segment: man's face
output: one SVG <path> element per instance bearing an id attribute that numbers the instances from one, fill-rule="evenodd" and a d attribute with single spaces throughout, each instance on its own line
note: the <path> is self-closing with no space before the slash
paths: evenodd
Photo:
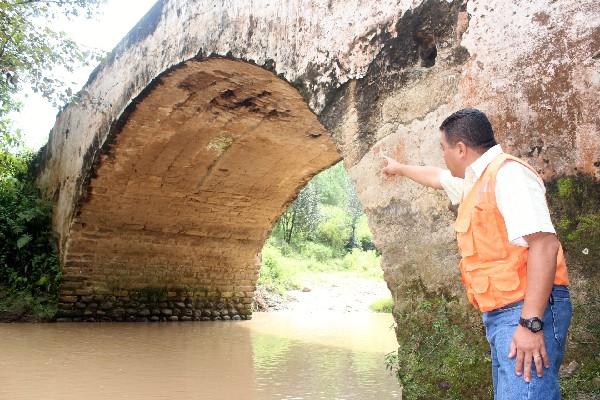
<path id="1" fill-rule="evenodd" d="M 460 147 L 458 143 L 453 146 L 447 142 L 445 133 L 441 130 L 441 135 L 440 142 L 441 148 L 443 155 L 444 160 L 447 167 L 449 169 L 453 176 L 457 177 L 464 178 L 465 168 L 462 164 L 462 153 Z"/>

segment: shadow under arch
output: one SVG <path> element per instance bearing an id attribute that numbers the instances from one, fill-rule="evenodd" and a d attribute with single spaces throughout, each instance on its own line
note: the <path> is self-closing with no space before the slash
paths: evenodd
<path id="1" fill-rule="evenodd" d="M 219 57 L 186 61 L 164 72 L 130 104 L 113 128 L 91 170 L 62 252 L 63 276 L 58 316 L 75 320 L 172 320 L 248 318 L 260 264 L 260 251 L 276 220 L 312 176 L 341 159 L 329 134 L 295 88 L 269 71 L 246 62 Z"/>

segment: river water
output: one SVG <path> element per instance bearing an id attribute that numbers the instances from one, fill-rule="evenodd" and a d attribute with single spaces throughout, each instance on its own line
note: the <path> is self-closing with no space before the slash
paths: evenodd
<path id="1" fill-rule="evenodd" d="M 70 323 L 48 324 L 0 324 L 0 400 L 87 400 L 222 399 L 226 400 L 299 399 L 400 399 L 401 391 L 394 377 L 387 372 L 383 362 L 384 354 L 397 349 L 391 315 L 370 313 L 319 313 L 272 312 L 255 314 L 251 321 L 232 321 L 165 323 Z"/>

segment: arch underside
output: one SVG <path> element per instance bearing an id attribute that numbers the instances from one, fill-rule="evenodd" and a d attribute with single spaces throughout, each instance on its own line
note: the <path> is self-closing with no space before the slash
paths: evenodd
<path id="1" fill-rule="evenodd" d="M 295 88 L 266 70 L 247 63 L 220 58 L 188 62 L 164 72 L 124 115 L 117 131 L 111 132 L 110 141 L 98 159 L 89 184 L 86 198 L 82 200 L 73 222 L 63 257 L 63 283 L 59 307 L 63 317 L 78 319 L 186 319 L 245 318 L 251 314 L 250 308 L 260 265 L 260 252 L 274 222 L 312 176 L 341 159 L 331 138 Z"/>

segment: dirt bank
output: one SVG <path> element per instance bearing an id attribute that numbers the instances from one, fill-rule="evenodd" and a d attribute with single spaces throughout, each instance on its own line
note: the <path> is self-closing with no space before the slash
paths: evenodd
<path id="1" fill-rule="evenodd" d="M 258 286 L 255 297 L 255 311 L 279 311 L 286 310 L 307 313 L 324 311 L 345 312 L 359 312 L 370 311 L 368 306 L 377 300 L 392 297 L 384 281 L 360 276 L 361 275 L 342 272 L 329 272 L 325 273 L 314 273 L 301 277 L 302 289 L 290 290 L 281 295 L 265 287 Z"/>

